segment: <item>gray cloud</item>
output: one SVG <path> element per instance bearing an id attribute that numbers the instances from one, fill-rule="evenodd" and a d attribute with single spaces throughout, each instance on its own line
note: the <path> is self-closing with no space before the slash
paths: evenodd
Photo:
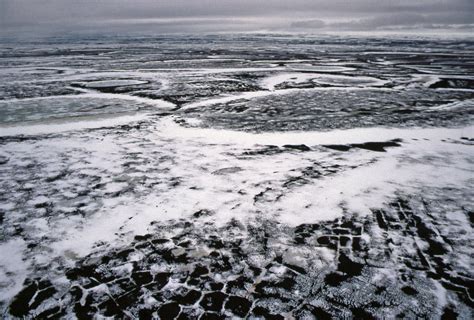
<path id="1" fill-rule="evenodd" d="M 0 24 L 3 28 L 16 29 L 58 29 L 59 27 L 72 30 L 88 28 L 92 29 L 101 27 L 105 30 L 114 30 L 123 26 L 123 28 L 154 29 L 160 32 L 217 31 L 277 30 L 351 29 L 359 30 L 397 26 L 409 26 L 449 24 L 474 24 L 474 1 L 470 0 L 305 0 L 242 0 L 236 1 L 224 0 L 8 0 L 0 0 Z"/>
<path id="2" fill-rule="evenodd" d="M 474 28 L 474 25 L 470 14 L 458 14 L 454 15 L 447 13 L 437 14 L 399 13 L 397 14 L 380 14 L 373 17 L 349 20 L 347 21 L 325 22 L 321 20 L 303 20 L 291 23 L 290 27 L 293 29 L 312 30 L 351 30 L 355 31 L 378 30 L 411 29 L 418 29 L 422 28 L 427 29 L 437 29 L 441 28 L 450 29 Z"/>
<path id="3" fill-rule="evenodd" d="M 319 29 L 327 27 L 328 24 L 324 21 L 319 19 L 313 19 L 311 20 L 307 20 L 292 22 L 290 25 L 291 28 L 298 29 Z"/>

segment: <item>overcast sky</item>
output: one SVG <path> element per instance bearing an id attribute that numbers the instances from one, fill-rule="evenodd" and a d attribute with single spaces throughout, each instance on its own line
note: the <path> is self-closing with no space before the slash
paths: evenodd
<path id="1" fill-rule="evenodd" d="M 202 32 L 271 30 L 279 31 L 355 30 L 413 29 L 422 28 L 465 28 L 474 26 L 474 0 L 0 0 L 0 25 L 3 29 L 58 30 L 114 30 L 127 29 L 148 30 L 156 32 Z"/>

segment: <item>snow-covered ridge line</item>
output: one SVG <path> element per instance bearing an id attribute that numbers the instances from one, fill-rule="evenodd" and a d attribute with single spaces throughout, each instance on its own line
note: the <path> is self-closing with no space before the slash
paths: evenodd
<path id="1" fill-rule="evenodd" d="M 273 145 L 296 144 L 304 143 L 309 145 L 332 144 L 362 143 L 370 141 L 385 141 L 395 139 L 440 139 L 449 138 L 458 139 L 461 137 L 474 137 L 474 126 L 458 128 L 413 128 L 407 129 L 375 127 L 377 128 L 359 128 L 334 130 L 326 132 L 314 131 L 275 132 L 255 133 L 219 129 L 188 127 L 179 126 L 172 118 L 166 118 L 157 125 L 170 136 L 191 139 L 202 139 L 208 142 L 226 144 L 249 145 Z M 188 122 L 194 122 L 194 119 Z"/>

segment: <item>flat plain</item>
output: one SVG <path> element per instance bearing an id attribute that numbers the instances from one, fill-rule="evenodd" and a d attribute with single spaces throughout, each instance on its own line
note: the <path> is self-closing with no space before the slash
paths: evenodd
<path id="1" fill-rule="evenodd" d="M 399 318 L 472 319 L 474 277 L 472 265 L 473 246 L 474 40 L 466 38 L 325 36 L 238 34 L 198 36 L 52 38 L 47 40 L 3 40 L 0 47 L 0 305 L 1 318 L 65 318 L 216 319 L 237 317 L 254 319 Z"/>

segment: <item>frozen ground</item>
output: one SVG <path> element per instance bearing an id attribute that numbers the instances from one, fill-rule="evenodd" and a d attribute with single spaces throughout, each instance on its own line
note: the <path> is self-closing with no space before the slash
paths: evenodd
<path id="1" fill-rule="evenodd" d="M 162 38 L 58 39 L 36 42 L 3 41 L 0 52 L 0 292 L 2 318 L 89 318 L 93 317 L 187 319 L 251 318 L 255 319 L 368 318 L 473 318 L 473 154 L 474 44 L 473 40 L 401 39 L 269 36 L 254 35 Z"/>

